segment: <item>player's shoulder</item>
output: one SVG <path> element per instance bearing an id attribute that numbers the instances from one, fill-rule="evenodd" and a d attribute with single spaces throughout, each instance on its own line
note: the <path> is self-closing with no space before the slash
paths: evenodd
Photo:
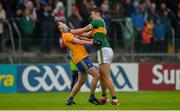
<path id="1" fill-rule="evenodd" d="M 71 33 L 63 33 L 62 36 L 64 38 L 70 37 L 74 37 L 75 36 Z"/>
<path id="2" fill-rule="evenodd" d="M 103 22 L 105 20 L 103 19 L 95 19 L 91 21 L 98 22 Z"/>
<path id="3" fill-rule="evenodd" d="M 95 25 L 104 24 L 104 20 L 102 19 L 96 19 L 92 20 L 90 24 L 93 25 Z"/>
<path id="4" fill-rule="evenodd" d="M 90 22 L 94 22 L 93 23 L 99 22 L 97 19 L 95 19 Z"/>
<path id="5" fill-rule="evenodd" d="M 63 33 L 62 35 L 62 39 L 65 41 L 71 41 L 74 37 L 74 35 L 70 33 Z"/>

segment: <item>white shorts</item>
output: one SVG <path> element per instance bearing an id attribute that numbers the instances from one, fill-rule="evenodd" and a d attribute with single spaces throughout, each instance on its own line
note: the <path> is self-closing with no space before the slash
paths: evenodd
<path id="1" fill-rule="evenodd" d="M 110 64 L 112 61 L 114 56 L 112 48 L 108 47 L 105 47 L 103 48 L 99 50 L 98 49 L 97 56 L 98 64 L 106 63 Z"/>

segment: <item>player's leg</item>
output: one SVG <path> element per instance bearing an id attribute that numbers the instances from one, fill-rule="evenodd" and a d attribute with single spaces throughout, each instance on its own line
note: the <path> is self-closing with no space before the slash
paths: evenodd
<path id="1" fill-rule="evenodd" d="M 93 76 L 93 79 L 91 81 L 91 86 L 90 90 L 91 88 L 89 101 L 90 102 L 94 104 L 99 105 L 101 104 L 101 102 L 97 100 L 99 99 L 96 99 L 95 95 L 94 95 L 98 80 L 99 80 L 99 74 L 98 70 L 94 67 L 90 67 L 92 68 L 88 69 L 88 73 Z"/>
<path id="2" fill-rule="evenodd" d="M 80 89 L 81 87 L 84 83 L 86 79 L 87 75 L 87 73 L 85 72 L 83 73 L 79 73 L 79 77 L 78 80 L 74 86 L 70 95 L 72 97 L 74 97 Z"/>
<path id="3" fill-rule="evenodd" d="M 71 92 L 73 88 L 78 79 L 78 71 L 72 71 L 72 77 L 71 90 Z"/>
<path id="4" fill-rule="evenodd" d="M 112 104 L 114 105 L 118 104 L 118 101 L 116 97 L 115 87 L 114 86 L 112 80 L 110 76 L 110 64 L 104 63 L 106 64 L 100 64 L 99 67 L 100 73 L 103 79 L 104 83 L 107 87 L 109 90 L 112 97 Z"/>
<path id="5" fill-rule="evenodd" d="M 102 63 L 107 62 L 111 63 L 113 57 L 113 53 L 111 50 L 112 53 L 107 53 L 110 52 L 106 49 L 108 48 L 103 48 L 99 50 L 98 49 L 97 56 L 97 60 L 99 64 L 104 64 Z M 106 91 L 107 91 L 107 87 L 105 83 L 106 83 L 106 82 L 103 76 L 104 76 L 103 72 L 102 70 L 101 72 L 102 68 L 101 69 L 99 68 L 100 77 L 100 81 L 102 92 L 102 96 L 100 100 L 103 104 L 105 104 L 107 100 Z M 107 58 L 108 60 L 109 61 L 106 60 Z"/>
<path id="6" fill-rule="evenodd" d="M 73 102 L 74 97 L 80 89 L 81 87 L 84 83 L 86 79 L 87 75 L 87 74 L 85 71 L 84 73 L 80 73 L 78 76 L 78 80 L 74 86 L 71 92 L 69 99 L 68 99 L 66 104 L 69 105 L 75 104 L 75 102 Z"/>
<path id="7" fill-rule="evenodd" d="M 105 84 L 105 82 L 103 78 L 102 74 L 100 74 L 100 82 L 102 93 L 102 97 L 100 99 L 101 103 L 104 104 L 105 104 L 108 98 L 107 98 L 106 94 L 107 88 Z"/>
<path id="8" fill-rule="evenodd" d="M 102 80 L 101 81 L 102 83 L 101 84 L 105 85 L 109 90 L 112 97 L 112 100 L 118 100 L 116 99 L 115 88 L 111 79 L 110 74 L 110 65 L 112 61 L 114 55 L 112 49 L 108 47 L 107 48 L 103 48 L 97 52 L 98 58 L 99 68 L 100 76 Z M 105 91 L 104 86 L 102 86 L 103 89 L 102 98 L 104 98 L 104 102 L 106 102 L 107 99 Z"/>
<path id="9" fill-rule="evenodd" d="M 104 93 L 105 97 L 106 95 L 107 88 L 104 82 L 103 76 L 100 74 L 100 84 L 101 84 L 102 96 Z"/>
<path id="10" fill-rule="evenodd" d="M 100 73 L 102 77 L 102 79 L 105 85 L 106 85 L 110 92 L 111 96 L 115 96 L 115 89 L 112 81 L 110 77 L 110 64 L 100 64 L 99 67 Z"/>
<path id="11" fill-rule="evenodd" d="M 94 77 L 92 78 L 90 86 L 91 86 L 90 89 L 90 95 L 89 102 L 93 103 L 94 104 L 98 105 L 101 103 L 97 100 L 99 99 L 96 99 L 94 92 L 95 94 L 95 88 L 96 90 L 97 83 L 99 79 L 99 74 L 98 70 L 97 70 L 89 59 L 89 58 L 82 59 L 84 60 L 82 63 L 85 68 L 86 68 L 88 73 Z"/>
<path id="12" fill-rule="evenodd" d="M 99 74 L 96 68 L 94 67 L 92 67 L 88 69 L 88 73 L 92 76 L 93 76 L 92 80 L 91 81 L 90 94 L 94 94 L 97 84 L 97 83 L 99 79 Z"/>

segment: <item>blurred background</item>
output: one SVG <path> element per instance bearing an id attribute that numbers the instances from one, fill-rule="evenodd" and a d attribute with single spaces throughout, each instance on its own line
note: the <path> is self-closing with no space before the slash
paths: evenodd
<path id="1" fill-rule="evenodd" d="M 68 52 L 61 39 L 61 35 L 57 31 L 54 24 L 58 21 L 66 22 L 71 28 L 76 28 L 83 27 L 89 24 L 91 20 L 89 17 L 91 8 L 98 7 L 102 10 L 102 16 L 107 25 L 108 33 L 108 37 L 115 54 L 114 62 L 130 63 L 133 62 L 160 63 L 179 63 L 180 59 L 180 0 L 0 0 L 0 63 L 40 63 L 64 63 L 68 61 Z M 87 47 L 88 51 L 90 52 L 92 61 L 96 63 L 96 52 L 93 47 Z"/>

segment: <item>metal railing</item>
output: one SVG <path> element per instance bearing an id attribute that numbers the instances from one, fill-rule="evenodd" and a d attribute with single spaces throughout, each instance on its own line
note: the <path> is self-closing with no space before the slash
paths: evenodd
<path id="1" fill-rule="evenodd" d="M 12 20 L 12 25 L 14 28 L 14 29 L 18 36 L 18 43 L 19 43 L 18 47 L 19 51 L 22 51 L 22 36 L 20 31 L 15 21 L 16 20 Z"/>
<path id="2" fill-rule="evenodd" d="M 58 45 L 57 37 L 54 37 L 51 44 L 53 44 L 51 51 L 49 54 L 45 54 L 41 52 L 41 44 L 43 40 L 43 38 L 39 37 L 35 37 L 40 39 L 35 39 L 31 38 L 31 40 L 33 40 L 31 47 L 32 51 L 29 53 L 25 53 L 22 49 L 22 38 L 23 38 L 18 28 L 16 23 L 13 21 L 6 21 L 5 24 L 7 29 L 5 30 L 4 35 L 4 41 L 6 42 L 10 39 L 11 43 L 10 47 L 5 45 L 7 44 L 3 42 L 3 52 L 0 52 L 0 63 L 37 63 L 42 62 L 40 63 L 58 62 L 56 63 L 62 62 L 66 62 L 67 60 L 68 52 L 66 49 L 62 48 Z M 170 52 L 169 53 L 167 49 L 165 52 L 155 52 L 153 48 L 151 52 L 145 53 L 141 51 L 137 52 L 136 51 L 134 45 L 134 43 L 137 41 L 134 39 L 134 35 L 132 35 L 131 42 L 130 40 L 129 45 L 131 47 L 125 48 L 126 43 L 125 43 L 123 31 L 125 20 L 123 19 L 114 19 L 110 22 L 113 22 L 119 26 L 117 27 L 113 27 L 114 29 L 115 30 L 111 31 L 112 35 L 110 39 L 111 44 L 115 54 L 114 62 L 180 62 L 180 54 L 175 51 L 175 41 L 176 41 L 175 37 L 175 33 L 173 29 L 172 30 L 172 34 L 171 43 L 172 51 Z M 91 56 L 90 56 L 93 62 L 96 62 L 96 52 L 92 47 L 91 52 Z M 14 36 L 13 33 L 17 33 L 17 36 Z M 168 40 L 164 42 L 168 43 Z M 14 41 L 18 41 L 17 43 Z"/>
<path id="3" fill-rule="evenodd" d="M 9 39 L 11 44 L 12 45 L 10 45 L 12 50 L 11 50 L 10 54 L 13 56 L 9 56 L 9 54 L 1 54 L 1 57 L 4 58 L 2 59 L 7 58 L 7 61 L 8 59 L 10 63 L 13 63 L 13 61 L 12 57 L 16 57 L 15 45 L 13 33 L 12 27 L 10 23 L 10 21 L 6 20 L 3 22 L 4 28 L 5 26 L 4 30 L 5 30 L 2 37 L 3 37 L 2 42 L 2 51 L 5 52 L 7 48 L 6 45 L 6 43 Z"/>

